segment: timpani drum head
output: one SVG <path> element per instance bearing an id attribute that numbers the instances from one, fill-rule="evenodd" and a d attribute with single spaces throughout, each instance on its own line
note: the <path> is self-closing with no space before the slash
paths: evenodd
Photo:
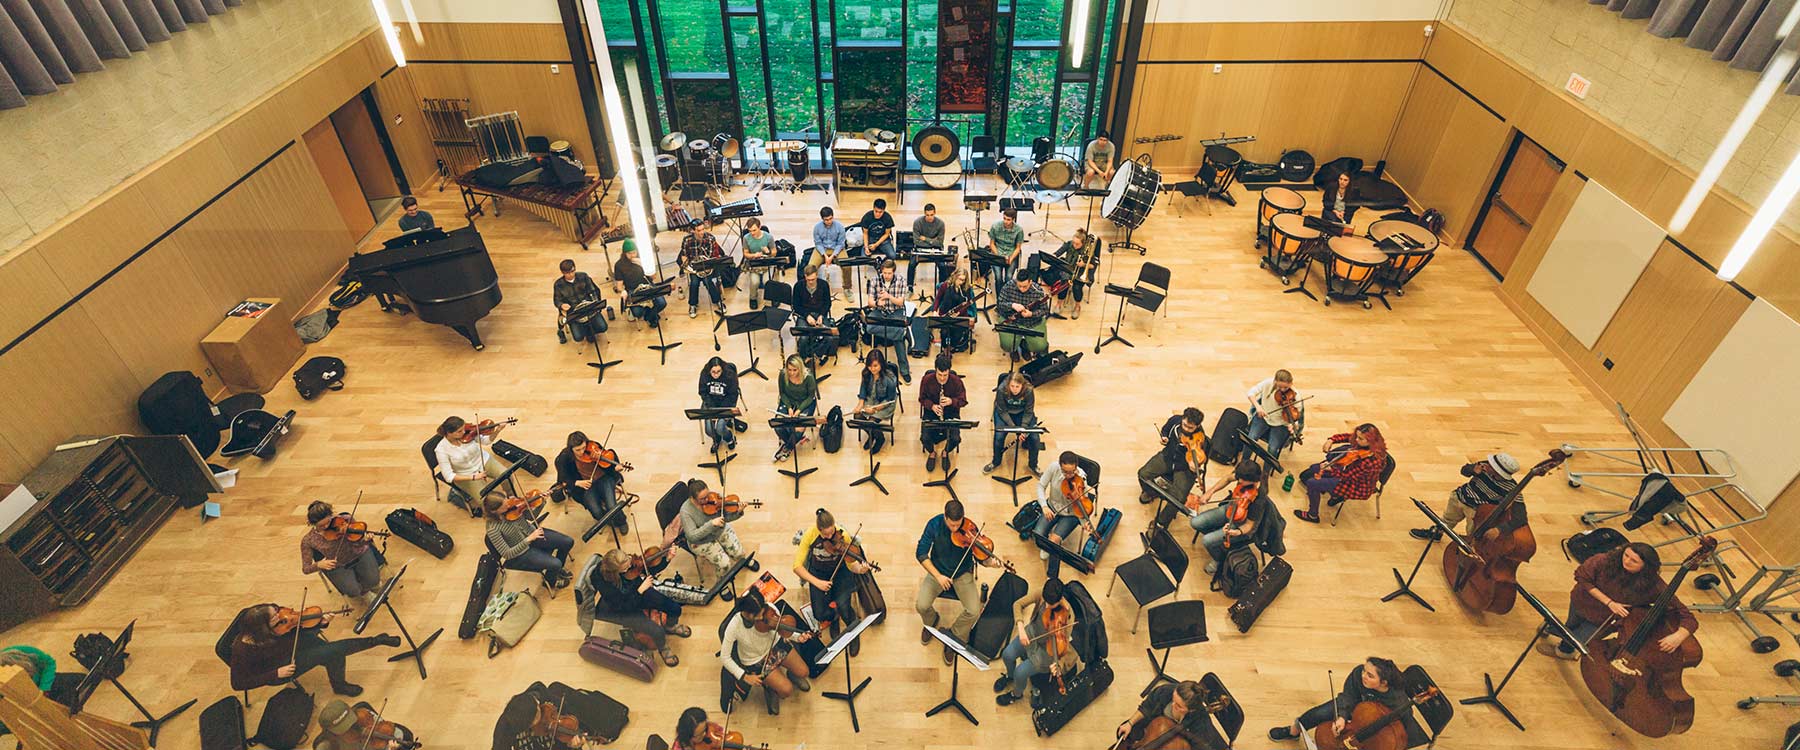
<path id="1" fill-rule="evenodd" d="M 960 151 L 959 139 L 953 130 L 940 124 L 924 128 L 914 135 L 912 144 L 915 158 L 925 167 L 941 168 L 957 162 Z"/>
<path id="2" fill-rule="evenodd" d="M 1298 253 L 1305 243 L 1320 239 L 1323 235 L 1320 231 L 1306 226 L 1303 215 L 1296 213 L 1280 213 L 1271 220 L 1272 232 L 1272 241 L 1277 254 L 1283 256 L 1292 256 Z"/>
<path id="3" fill-rule="evenodd" d="M 1365 237 L 1349 236 L 1335 236 L 1328 239 L 1328 246 L 1334 256 L 1365 265 L 1377 265 L 1385 263 L 1387 258 L 1386 254 L 1375 246 L 1374 242 Z"/>
<path id="4" fill-rule="evenodd" d="M 1368 235 L 1372 240 L 1379 242 L 1397 234 L 1405 235 L 1422 245 L 1416 252 L 1425 252 L 1434 251 L 1440 244 L 1439 238 L 1428 229 L 1413 222 L 1394 219 L 1383 219 L 1370 224 Z"/>
<path id="5" fill-rule="evenodd" d="M 1213 145 L 1206 148 L 1204 154 L 1204 158 L 1207 163 L 1212 164 L 1221 169 L 1235 167 L 1241 160 L 1241 155 L 1236 150 L 1224 145 Z"/>
<path id="6" fill-rule="evenodd" d="M 1059 154 L 1052 156 L 1039 165 L 1038 172 L 1038 182 L 1044 189 L 1060 191 L 1067 188 L 1077 180 L 1077 167 L 1074 161 L 1068 157 Z"/>
<path id="7" fill-rule="evenodd" d="M 1297 213 L 1302 212 L 1306 204 L 1306 199 L 1299 193 L 1286 187 L 1273 186 L 1264 189 L 1259 204 L 1259 217 L 1265 223 L 1271 221 L 1273 217 L 1285 213 Z"/>

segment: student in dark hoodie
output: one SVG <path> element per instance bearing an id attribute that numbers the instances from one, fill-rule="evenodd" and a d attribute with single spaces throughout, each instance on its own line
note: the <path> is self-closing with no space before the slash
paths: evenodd
<path id="1" fill-rule="evenodd" d="M 737 408 L 740 396 L 738 375 L 735 368 L 720 357 L 715 356 L 707 362 L 701 373 L 698 390 L 703 408 L 731 408 L 734 414 L 741 414 L 741 409 Z M 712 438 L 711 450 L 716 453 L 722 444 L 729 450 L 735 450 L 738 444 L 731 419 L 714 419 L 705 421 L 706 434 Z"/>

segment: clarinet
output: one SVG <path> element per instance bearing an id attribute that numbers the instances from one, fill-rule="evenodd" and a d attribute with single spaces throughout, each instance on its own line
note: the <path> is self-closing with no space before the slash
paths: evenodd
<path id="1" fill-rule="evenodd" d="M 1033 311 L 1042 306 L 1047 306 L 1050 299 L 1048 296 L 1043 296 L 1036 301 L 1029 303 L 1024 311 L 1015 311 L 1008 317 L 1002 321 L 1001 325 L 1011 325 L 1023 317 L 1024 312 Z"/>

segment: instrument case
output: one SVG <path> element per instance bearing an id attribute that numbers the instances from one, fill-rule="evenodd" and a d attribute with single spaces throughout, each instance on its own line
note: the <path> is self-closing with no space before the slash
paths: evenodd
<path id="1" fill-rule="evenodd" d="M 200 750 L 248 750 L 243 707 L 236 694 L 221 699 L 203 710 L 199 717 L 200 733 Z"/>
<path id="2" fill-rule="evenodd" d="M 1054 680 L 1047 672 L 1034 675 L 1032 681 L 1037 693 L 1033 701 L 1032 725 L 1037 735 L 1044 737 L 1052 736 L 1109 688 L 1114 679 L 1113 671 L 1104 659 L 1088 663 L 1081 671 L 1064 681 L 1067 687 L 1067 694 L 1059 693 Z"/>
<path id="3" fill-rule="evenodd" d="M 1229 616 L 1240 632 L 1247 632 L 1264 611 L 1289 583 L 1292 573 L 1291 565 L 1280 557 L 1271 557 L 1258 575 L 1254 584 L 1229 609 Z"/>
<path id="4" fill-rule="evenodd" d="M 1209 459 L 1222 464 L 1231 465 L 1235 464 L 1241 449 L 1239 431 L 1248 428 L 1250 420 L 1243 411 L 1233 408 L 1227 408 L 1219 416 L 1206 447 L 1206 451 Z"/>
<path id="5" fill-rule="evenodd" d="M 1083 543 L 1080 554 L 1084 558 L 1092 562 L 1096 563 L 1116 532 L 1122 517 L 1122 512 L 1117 508 L 1109 508 L 1101 512 L 1099 519 L 1095 524 L 1096 535 L 1090 537 Z"/>
<path id="6" fill-rule="evenodd" d="M 510 463 L 522 464 L 521 468 L 530 473 L 535 477 L 542 477 L 548 468 L 548 463 L 543 456 L 536 454 L 504 440 L 494 442 L 493 449 L 495 453 Z"/>
<path id="7" fill-rule="evenodd" d="M 401 508 L 389 513 L 385 519 L 388 529 L 396 536 L 418 547 L 439 559 L 444 559 L 453 551 L 454 541 L 452 537 L 440 529 L 435 522 L 411 508 Z"/>
<path id="8" fill-rule="evenodd" d="M 458 631 L 458 638 L 465 640 L 473 638 L 477 633 L 479 620 L 486 606 L 499 575 L 500 561 L 498 556 L 490 552 L 480 556 Z"/>
<path id="9" fill-rule="evenodd" d="M 644 682 L 651 682 L 656 672 L 655 664 L 649 653 L 633 645 L 603 637 L 591 636 L 584 640 L 579 649 L 581 659 Z"/>
<path id="10" fill-rule="evenodd" d="M 290 683 L 288 687 L 270 697 L 260 718 L 256 734 L 249 742 L 277 750 L 294 750 L 304 742 L 312 725 L 315 705 L 314 697 L 296 683 Z"/>

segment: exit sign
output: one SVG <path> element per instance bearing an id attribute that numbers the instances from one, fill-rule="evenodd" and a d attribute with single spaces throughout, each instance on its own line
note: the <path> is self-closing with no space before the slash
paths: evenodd
<path id="1" fill-rule="evenodd" d="M 1571 73 L 1564 89 L 1577 98 L 1585 99 L 1591 86 L 1591 82 L 1578 74 Z"/>

